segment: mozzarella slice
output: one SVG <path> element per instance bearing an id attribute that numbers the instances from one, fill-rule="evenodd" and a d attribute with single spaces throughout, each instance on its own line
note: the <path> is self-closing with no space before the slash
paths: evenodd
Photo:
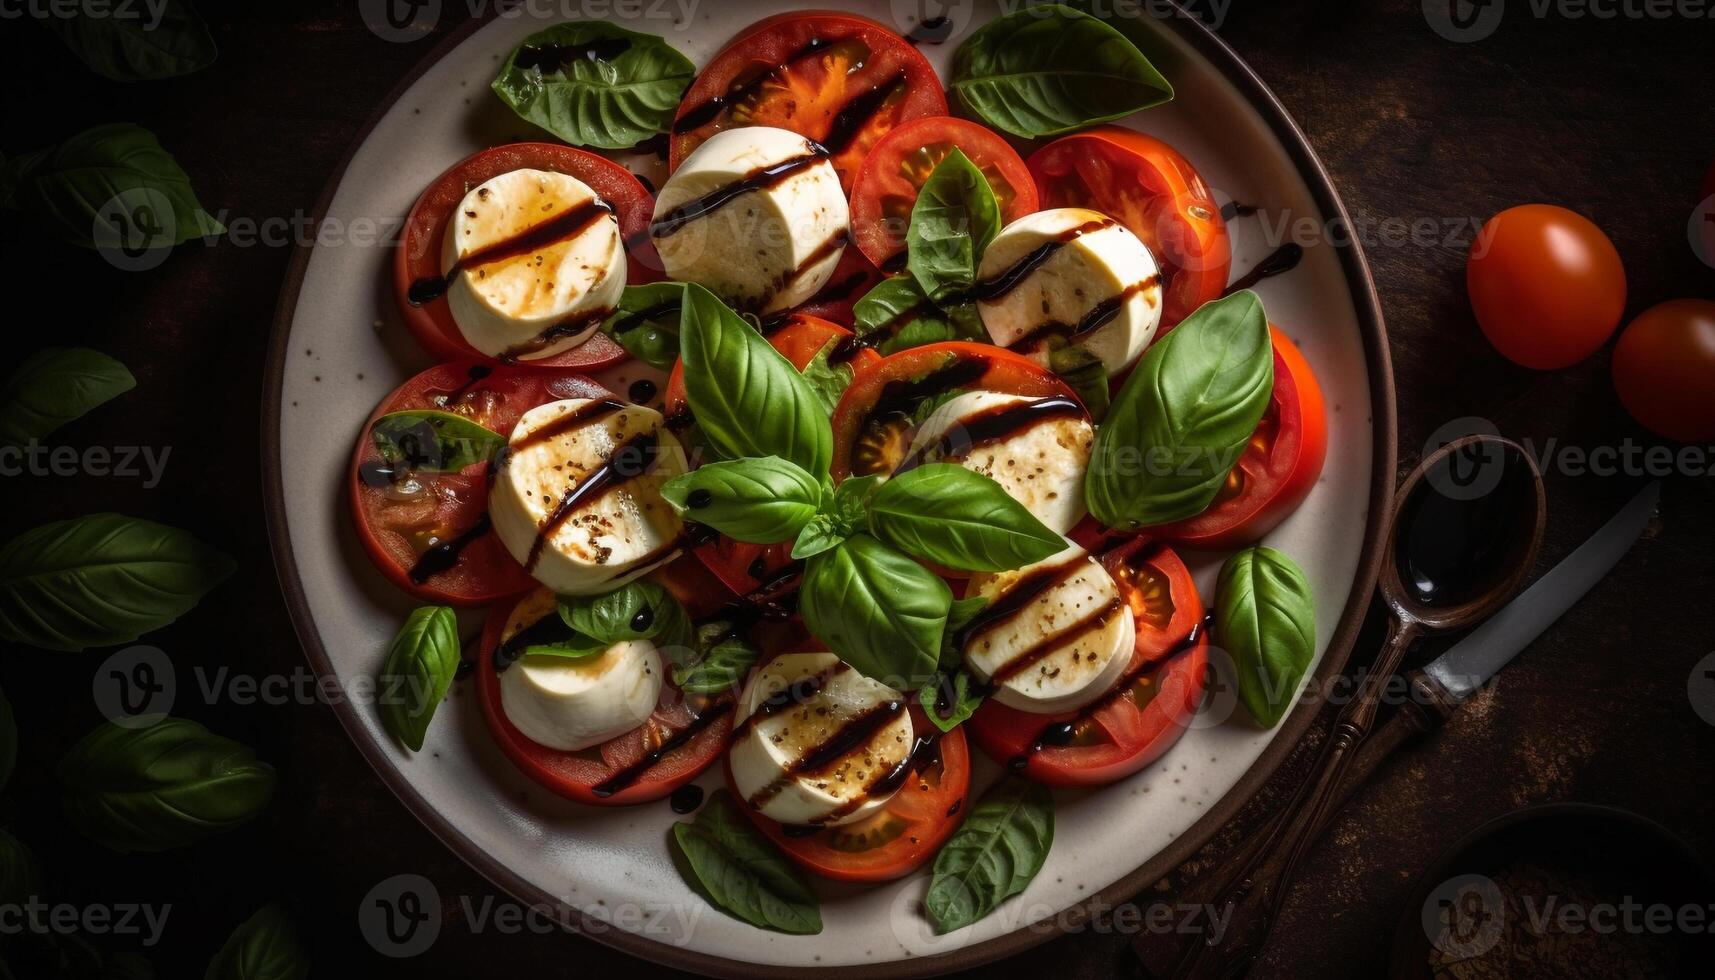
<path id="1" fill-rule="evenodd" d="M 984 253 L 979 271 L 978 310 L 994 343 L 1025 353 L 1047 366 L 1049 349 L 1060 337 L 1099 356 L 1112 376 L 1132 366 L 1154 336 L 1160 320 L 1163 291 L 1158 264 L 1147 247 L 1129 229 L 1099 212 L 1076 208 L 1060 208 L 1028 214 L 1002 229 Z"/>
<path id="2" fill-rule="evenodd" d="M 901 783 L 913 746 L 914 732 L 904 695 L 851 669 L 830 652 L 781 655 L 764 666 L 751 680 L 740 701 L 741 720 L 728 756 L 735 788 L 744 801 L 780 823 L 824 826 L 854 822 L 886 804 Z"/>
<path id="3" fill-rule="evenodd" d="M 660 190 L 651 231 L 669 278 L 703 285 L 738 309 L 759 314 L 781 311 L 808 301 L 830 279 L 847 242 L 848 206 L 837 174 L 824 152 L 797 133 L 769 127 L 741 127 L 716 134 L 691 153 Z"/>
<path id="4" fill-rule="evenodd" d="M 572 751 L 593 747 L 638 728 L 653 714 L 664 683 L 664 667 L 658 649 L 646 639 L 618 643 L 601 654 L 578 661 L 554 657 L 522 657 L 500 673 L 501 706 L 508 720 L 526 737 L 549 748 Z M 544 589 L 520 602 L 502 635 L 502 643 L 544 617 L 556 615 L 554 594 Z"/>
<path id="5" fill-rule="evenodd" d="M 469 190 L 454 212 L 443 241 L 442 270 L 449 282 L 445 301 L 466 342 L 486 355 L 527 360 L 547 357 L 582 343 L 617 305 L 627 277 L 627 262 L 617 218 L 588 185 L 573 176 L 528 168 L 501 174 Z"/>
<path id="6" fill-rule="evenodd" d="M 1084 517 L 1084 477 L 1091 455 L 1095 431 L 1086 412 L 1072 399 L 1032 397 L 980 390 L 961 393 L 932 412 L 916 432 L 906 461 L 953 462 L 993 479 L 1049 528 L 1064 535 Z"/>
<path id="7" fill-rule="evenodd" d="M 512 431 L 505 456 L 498 465 L 490 495 L 489 510 L 495 532 L 506 548 L 539 582 L 560 594 L 600 594 L 639 576 L 675 555 L 682 545 L 683 524 L 659 493 L 661 483 L 688 470 L 684 451 L 656 410 L 612 400 L 570 399 L 544 404 L 524 414 Z"/>
<path id="8" fill-rule="evenodd" d="M 1117 681 L 1129 665 L 1136 639 L 1133 614 L 1110 574 L 1081 547 L 1074 545 L 1042 562 L 1017 571 L 972 576 L 967 594 L 988 597 L 987 615 L 978 620 L 963 650 L 965 663 L 981 681 L 993 684 L 997 701 L 1023 711 L 1050 714 L 1076 709 L 1096 699 Z"/>

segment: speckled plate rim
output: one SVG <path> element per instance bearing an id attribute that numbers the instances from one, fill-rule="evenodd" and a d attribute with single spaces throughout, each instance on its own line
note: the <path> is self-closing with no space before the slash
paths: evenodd
<path id="1" fill-rule="evenodd" d="M 979 966 L 1029 949 L 1084 921 L 1091 911 L 1128 900 L 1190 858 L 1249 802 L 1293 750 L 1318 714 L 1316 704 L 1299 704 L 1246 773 L 1194 825 L 1137 868 L 1055 918 L 1056 929 L 1031 926 L 944 954 L 871 965 L 817 968 L 818 974 L 839 977 L 897 977 L 930 975 Z M 1384 550 L 1383 534 L 1392 505 L 1397 462 L 1397 410 L 1389 346 L 1381 306 L 1362 246 L 1354 240 L 1338 250 L 1363 342 L 1370 389 L 1374 439 L 1368 517 L 1352 590 L 1313 679 L 1321 682 L 1342 672 L 1368 608 Z M 298 299 L 312 252 L 310 243 L 295 246 L 276 310 L 264 373 L 261 435 L 264 502 L 270 544 L 288 613 L 313 670 L 322 679 L 337 677 L 309 609 L 289 535 L 280 455 L 284 373 Z M 1350 228 L 1350 214 L 1305 135 L 1267 85 L 1229 46 L 1195 16 L 1183 11 L 1163 20 L 1245 98 L 1285 149 L 1327 220 Z M 364 758 L 411 813 L 467 864 L 520 901 L 553 907 L 556 900 L 475 845 L 423 797 L 366 734 L 353 704 L 340 700 L 332 708 Z M 802 969 L 754 964 L 670 946 L 578 914 L 568 927 L 624 952 L 679 969 L 720 976 L 798 978 Z M 460 26 L 428 53 L 382 100 L 336 164 L 313 210 L 314 220 L 322 219 L 352 160 L 385 113 L 425 73 L 495 15 L 492 9 Z"/>

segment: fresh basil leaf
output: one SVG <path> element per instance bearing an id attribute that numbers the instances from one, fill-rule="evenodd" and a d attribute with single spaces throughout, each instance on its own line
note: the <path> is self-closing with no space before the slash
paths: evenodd
<path id="1" fill-rule="evenodd" d="M 1099 356 L 1081 346 L 1065 346 L 1053 350 L 1049 356 L 1050 367 L 1079 397 L 1094 422 L 1100 423 L 1105 419 L 1110 403 L 1109 377 L 1106 366 Z"/>
<path id="2" fill-rule="evenodd" d="M 634 32 L 605 22 L 591 20 L 558 24 L 528 37 L 510 54 L 491 86 L 494 92 L 521 117 L 573 145 L 626 150 L 668 129 L 685 91 L 696 74 L 693 63 L 658 36 Z"/>
<path id="3" fill-rule="evenodd" d="M 827 513 L 838 525 L 847 536 L 868 524 L 868 509 L 877 491 L 887 478 L 883 473 L 857 477 L 847 477 L 834 491 Z"/>
<path id="4" fill-rule="evenodd" d="M 937 304 L 946 304 L 955 296 L 966 293 L 975 283 L 982 254 L 1001 228 L 1002 218 L 997 199 L 982 172 L 955 146 L 935 169 L 922 187 L 914 205 L 907 234 L 909 271 L 925 294 Z"/>
<path id="5" fill-rule="evenodd" d="M 0 546 L 0 639 L 49 650 L 74 651 L 129 642 L 175 621 L 236 569 L 233 560 L 211 549 L 186 532 L 155 523 L 114 514 L 97 514 L 36 527 Z"/>
<path id="6" fill-rule="evenodd" d="M 989 604 L 989 599 L 979 595 L 973 595 L 952 601 L 943 635 L 943 641 L 939 666 L 942 672 L 950 672 L 961 667 L 963 663 L 963 651 L 957 643 L 959 635 Z"/>
<path id="7" fill-rule="evenodd" d="M 679 357 L 679 332 L 684 288 L 682 283 L 663 282 L 624 288 L 615 312 L 604 321 L 601 330 L 633 356 L 660 370 L 670 371 Z"/>
<path id="8" fill-rule="evenodd" d="M 1011 774 L 992 787 L 970 811 L 963 824 L 937 854 L 924 907 L 940 935 L 979 921 L 1006 899 L 1024 890 L 1041 868 L 1052 846 L 1054 831 L 1053 799 L 1046 787 Z"/>
<path id="9" fill-rule="evenodd" d="M 995 128 L 1026 139 L 1060 135 L 1098 123 L 1113 121 L 1172 99 L 1172 87 L 1128 38 L 1105 22 L 1058 4 L 1028 7 L 996 19 L 973 34 L 956 52 L 949 90 L 960 105 Z"/>
<path id="10" fill-rule="evenodd" d="M 0 444 L 22 446 L 45 437 L 54 430 L 135 387 L 135 379 L 123 364 L 102 353 L 84 348 L 47 348 L 25 359 L 0 385 Z"/>
<path id="11" fill-rule="evenodd" d="M 732 624 L 721 622 L 699 627 L 697 640 L 698 657 L 687 666 L 674 668 L 673 681 L 683 692 L 708 695 L 739 692 L 751 668 L 760 658 L 760 652 L 744 638 L 735 633 Z"/>
<path id="12" fill-rule="evenodd" d="M 576 632 L 570 632 L 565 639 L 548 643 L 533 643 L 526 646 L 521 653 L 522 657 L 548 657 L 575 661 L 589 659 L 605 653 L 613 644 L 600 641 Z"/>
<path id="13" fill-rule="evenodd" d="M 909 348 L 926 344 L 959 339 L 958 330 L 951 321 L 928 297 L 912 275 L 903 275 L 882 280 L 854 304 L 853 311 L 856 332 L 885 356 Z M 886 334 L 878 343 L 877 334 Z"/>
<path id="14" fill-rule="evenodd" d="M 687 401 L 705 436 L 724 458 L 781 456 L 819 478 L 828 472 L 832 457 L 832 429 L 814 387 L 750 325 L 701 285 L 686 285 L 681 330 L 682 359 Z"/>
<path id="15" fill-rule="evenodd" d="M 1211 504 L 1265 413 L 1273 388 L 1273 357 L 1267 321 L 1259 298 L 1247 289 L 1204 305 L 1146 351 L 1111 405 L 1105 424 L 1098 429 L 1084 491 L 1090 513 L 1105 526 L 1129 530 L 1193 517 Z"/>
<path id="16" fill-rule="evenodd" d="M 914 561 L 871 536 L 859 534 L 809 559 L 800 585 L 800 612 L 807 628 L 860 673 L 898 689 L 910 690 L 924 683 L 937 668 L 945 622 L 952 598 L 947 583 Z"/>
<path id="17" fill-rule="evenodd" d="M 803 560 L 826 551 L 838 545 L 849 537 L 851 532 L 833 517 L 820 513 L 807 523 L 794 542 L 790 557 L 795 560 Z"/>
<path id="18" fill-rule="evenodd" d="M 601 645 L 602 649 L 617 643 L 640 639 L 653 639 L 658 646 L 691 646 L 694 638 L 689 616 L 677 599 L 663 586 L 648 580 L 634 580 L 611 592 L 596 596 L 559 596 L 559 611 L 562 621 L 576 633 Z"/>
<path id="19" fill-rule="evenodd" d="M 181 846 L 234 829 L 258 815 L 272 799 L 276 786 L 276 772 L 241 743 L 210 733 L 199 724 L 185 719 L 167 717 L 147 728 L 128 728 L 109 722 L 97 728 L 72 747 L 58 767 L 64 807 L 72 825 L 88 838 L 119 852 L 155 852 Z"/>
<path id="20" fill-rule="evenodd" d="M 854 375 L 853 366 L 848 362 L 830 364 L 831 351 L 841 342 L 836 338 L 831 338 L 817 352 L 807 364 L 801 373 L 810 384 L 820 399 L 825 412 L 830 418 Z"/>
<path id="21" fill-rule="evenodd" d="M 664 482 L 660 494 L 681 517 L 712 527 L 734 540 L 756 544 L 772 544 L 792 540 L 819 511 L 823 492 L 819 480 L 794 463 L 769 455 L 712 463 Z"/>
<path id="22" fill-rule="evenodd" d="M 493 460 L 507 444 L 507 437 L 488 429 L 465 416 L 438 410 L 409 410 L 382 415 L 371 429 L 371 436 L 383 459 L 390 464 L 401 464 L 415 471 L 433 473 L 456 473 L 471 465 Z"/>
<path id="23" fill-rule="evenodd" d="M 9 699 L 0 690 L 0 790 L 4 789 L 9 783 L 15 768 L 18 751 L 18 732 L 15 715 Z"/>
<path id="24" fill-rule="evenodd" d="M 31 849 L 5 829 L 0 828 L 0 907 L 21 908 L 29 899 L 42 897 L 42 876 L 39 862 Z"/>
<path id="25" fill-rule="evenodd" d="M 448 606 L 420 607 L 412 612 L 393 640 L 379 675 L 379 711 L 384 725 L 393 736 L 413 751 L 421 751 L 428 725 L 450 687 L 459 664 L 461 648 L 455 613 Z"/>
<path id="26" fill-rule="evenodd" d="M 204 69 L 214 62 L 219 52 L 204 20 L 186 0 L 156 0 L 130 5 L 92 0 L 79 0 L 75 9 L 41 18 L 41 23 L 55 33 L 78 58 L 94 72 L 113 81 L 130 82 L 180 76 Z"/>
<path id="27" fill-rule="evenodd" d="M 1038 562 L 1064 549 L 1067 543 L 990 478 L 957 465 L 932 462 L 901 473 L 880 486 L 869 506 L 869 521 L 872 532 L 883 541 L 915 557 L 950 568 L 967 571 L 1006 571 Z"/>
<path id="28" fill-rule="evenodd" d="M 152 133 L 131 123 L 101 125 L 78 134 L 57 146 L 8 163 L 8 176 L 14 183 L 9 205 L 34 216 L 43 230 L 61 241 L 87 248 L 97 248 L 97 222 L 102 227 L 100 244 L 141 248 L 160 248 L 225 232 L 225 227 L 200 207 L 188 177 Z"/>
<path id="29" fill-rule="evenodd" d="M 1218 640 L 1232 659 L 1239 700 L 1253 717 L 1267 729 L 1275 726 L 1296 698 L 1298 686 L 1314 655 L 1316 634 L 1313 592 L 1300 566 L 1280 551 L 1265 547 L 1252 547 L 1230 556 L 1218 576 L 1215 605 L 1215 630 Z"/>
<path id="30" fill-rule="evenodd" d="M 921 427 L 939 409 L 965 392 L 961 388 L 937 394 L 918 403 L 912 412 L 911 422 L 914 427 Z"/>
<path id="31" fill-rule="evenodd" d="M 304 980 L 309 974 L 310 962 L 308 953 L 284 906 L 278 902 L 271 902 L 237 927 L 208 965 L 203 980 Z"/>
<path id="32" fill-rule="evenodd" d="M 717 908 L 756 927 L 797 935 L 821 933 L 822 925 L 818 900 L 801 871 L 780 855 L 737 809 L 737 805 L 724 790 L 714 793 L 692 821 L 674 823 L 673 837 L 688 872 L 687 883 L 698 889 Z"/>
<path id="33" fill-rule="evenodd" d="M 952 731 L 971 717 L 986 698 L 983 687 L 972 679 L 968 672 L 961 668 L 948 672 L 938 672 L 917 694 L 925 715 L 943 733 Z"/>

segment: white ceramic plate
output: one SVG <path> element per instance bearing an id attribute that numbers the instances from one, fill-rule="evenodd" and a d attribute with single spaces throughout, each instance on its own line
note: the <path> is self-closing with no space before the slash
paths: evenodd
<path id="1" fill-rule="evenodd" d="M 687 889 L 671 862 L 666 834 L 675 816 L 664 803 L 615 810 L 583 807 L 560 800 L 516 771 L 491 742 L 471 685 L 459 683 L 435 719 L 424 752 L 408 754 L 385 735 L 374 707 L 351 702 L 338 708 L 344 725 L 387 784 L 456 852 L 522 901 L 554 905 L 596 937 L 643 956 L 706 972 L 769 972 L 844 967 L 870 975 L 966 968 L 1052 936 L 1064 910 L 1095 899 L 1124 900 L 1182 861 L 1251 796 L 1311 719 L 1303 706 L 1271 733 L 1236 720 L 1198 725 L 1151 769 L 1101 791 L 1057 794 L 1056 841 L 1045 867 L 1023 894 L 972 927 L 936 938 L 918 911 L 926 873 L 874 888 L 823 888 L 823 934 L 796 938 L 758 930 L 710 909 Z M 351 235 L 299 250 L 283 296 L 267 378 L 271 407 L 265 421 L 268 504 L 278 567 L 297 629 L 315 668 L 348 686 L 372 676 L 410 601 L 387 586 L 357 545 L 341 491 L 352 446 L 375 403 L 429 361 L 414 346 L 392 303 L 387 249 L 355 242 L 362 221 L 395 222 L 436 175 L 476 149 L 537 134 L 487 91 L 499 58 L 547 22 L 503 15 L 461 31 L 403 84 L 332 180 L 318 213 Z M 1392 388 L 1380 315 L 1360 250 L 1311 242 L 1300 267 L 1259 285 L 1271 319 L 1298 341 L 1322 382 L 1330 414 L 1330 452 L 1322 480 L 1305 505 L 1268 538 L 1302 563 L 1316 589 L 1320 677 L 1342 664 L 1375 577 L 1377 515 L 1386 513 L 1394 469 Z M 1264 215 L 1233 222 L 1235 277 L 1280 245 L 1275 228 L 1324 227 L 1345 213 L 1314 156 L 1280 107 L 1234 55 L 1193 21 L 1147 21 L 1157 38 L 1149 53 L 1178 90 L 1175 102 L 1126 121 L 1172 143 L 1198 165 L 1220 196 L 1262 206 Z M 697 4 L 689 21 L 628 23 L 633 28 L 665 35 L 700 66 L 737 31 L 794 3 Z M 923 51 L 943 73 L 960 38 L 999 9 L 995 0 L 955 4 L 952 41 Z M 910 30 L 912 1 L 847 0 L 836 5 Z M 1208 594 L 1220 556 L 1189 556 L 1200 587 Z M 992 781 L 997 769 L 983 759 L 972 790 Z M 711 789 L 721 778 L 712 770 L 700 782 Z"/>

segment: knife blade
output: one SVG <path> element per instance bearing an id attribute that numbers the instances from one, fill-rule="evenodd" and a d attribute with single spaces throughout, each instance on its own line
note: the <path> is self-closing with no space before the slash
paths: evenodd
<path id="1" fill-rule="evenodd" d="M 1564 614 L 1616 565 L 1641 535 L 1653 513 L 1660 496 L 1660 482 L 1652 481 L 1580 546 L 1505 607 L 1425 667 L 1423 672 L 1441 684 L 1456 701 L 1464 701 Z"/>

